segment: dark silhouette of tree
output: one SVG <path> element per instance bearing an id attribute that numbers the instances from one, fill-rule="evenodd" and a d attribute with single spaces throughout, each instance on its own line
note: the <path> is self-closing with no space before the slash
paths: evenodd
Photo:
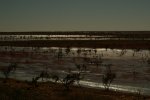
<path id="1" fill-rule="evenodd" d="M 79 72 L 81 71 L 81 65 L 79 64 L 75 64 L 75 65 Z"/>
<path id="2" fill-rule="evenodd" d="M 71 51 L 69 47 L 68 46 L 65 50 L 66 54 L 68 55 L 70 52 Z"/>
<path id="3" fill-rule="evenodd" d="M 112 72 L 109 64 L 106 69 L 106 71 L 102 78 L 102 82 L 104 86 L 105 90 L 109 90 L 109 88 L 111 84 L 116 77 L 116 75 L 117 74 L 113 73 Z"/>
<path id="4" fill-rule="evenodd" d="M 70 85 L 71 87 L 76 81 L 79 86 L 80 86 L 79 82 L 81 79 L 81 74 L 79 73 L 69 73 L 71 74 L 67 74 L 65 78 L 64 78 L 62 82 L 63 82 L 65 89 L 68 90 L 70 89 Z"/>
<path id="5" fill-rule="evenodd" d="M 81 72 L 84 71 L 86 71 L 87 67 L 85 64 L 82 64 L 82 67 Z"/>
<path id="6" fill-rule="evenodd" d="M 43 82 L 43 78 L 49 79 L 48 78 L 50 77 L 47 71 L 42 71 L 39 76 L 40 79 L 41 77 Z"/>
<path id="7" fill-rule="evenodd" d="M 101 57 L 100 58 L 96 58 L 95 61 L 96 66 L 97 68 L 102 65 L 103 61 Z"/>
<path id="8" fill-rule="evenodd" d="M 96 54 L 97 53 L 97 49 L 94 49 L 94 53 Z"/>
<path id="9" fill-rule="evenodd" d="M 56 84 L 59 80 L 59 76 L 54 74 L 51 74 L 50 79 L 51 77 L 52 81 L 53 79 Z"/>
<path id="10" fill-rule="evenodd" d="M 85 64 L 75 64 L 75 65 L 79 72 L 86 71 L 87 67 Z"/>
<path id="11" fill-rule="evenodd" d="M 34 78 L 32 78 L 32 82 L 31 82 L 33 86 L 33 87 L 37 87 L 38 85 L 37 86 L 37 81 L 38 81 L 40 77 L 38 76 Z"/>
<path id="12" fill-rule="evenodd" d="M 81 54 L 81 49 L 78 48 L 77 52 L 78 56 Z"/>
<path id="13" fill-rule="evenodd" d="M 2 72 L 5 77 L 6 82 L 8 78 L 10 74 L 10 73 L 15 71 L 17 67 L 17 63 L 12 63 L 7 67 L 2 69 Z"/>

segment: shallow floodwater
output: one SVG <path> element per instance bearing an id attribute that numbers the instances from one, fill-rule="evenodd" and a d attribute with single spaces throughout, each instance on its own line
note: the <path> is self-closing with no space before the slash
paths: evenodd
<path id="1" fill-rule="evenodd" d="M 16 71 L 10 73 L 10 77 L 22 80 L 27 80 L 31 81 L 33 77 L 35 77 L 40 74 L 41 71 L 46 70 L 51 74 L 55 74 L 62 78 L 68 73 L 79 72 L 79 71 L 76 66 L 77 65 L 86 65 L 86 69 L 83 74 L 83 78 L 80 82 L 81 85 L 90 87 L 99 88 L 103 88 L 103 85 L 101 81 L 104 74 L 106 70 L 106 65 L 112 64 L 111 65 L 111 69 L 113 73 L 116 73 L 116 77 L 117 76 L 111 85 L 111 89 L 129 92 L 139 92 L 139 91 L 143 94 L 150 94 L 150 65 L 147 61 L 150 57 L 150 51 L 148 50 L 137 50 L 123 49 L 125 50 L 117 49 L 111 49 L 99 48 L 95 49 L 87 48 L 72 48 L 66 49 L 68 48 L 47 47 L 43 48 L 27 47 L 6 47 L 6 46 L 0 48 L 0 69 L 3 69 L 8 67 L 10 63 L 17 63 L 17 67 Z M 103 62 L 102 63 L 97 65 L 96 62 L 100 60 Z M 3 73 L 1 71 L 0 76 L 4 77 Z"/>

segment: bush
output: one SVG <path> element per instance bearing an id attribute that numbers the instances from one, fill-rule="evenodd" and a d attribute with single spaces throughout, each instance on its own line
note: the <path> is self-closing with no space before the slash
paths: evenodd
<path id="1" fill-rule="evenodd" d="M 109 90 L 110 85 L 116 77 L 116 73 L 112 73 L 110 66 L 107 66 L 106 72 L 105 73 L 102 78 L 102 80 L 105 90 Z"/>

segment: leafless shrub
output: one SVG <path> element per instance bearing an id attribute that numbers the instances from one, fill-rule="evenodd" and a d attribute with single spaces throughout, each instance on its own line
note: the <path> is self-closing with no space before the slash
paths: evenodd
<path id="1" fill-rule="evenodd" d="M 66 90 L 69 90 L 71 85 L 73 85 L 76 81 L 78 85 L 80 85 L 79 82 L 81 78 L 81 74 L 79 73 L 69 73 L 71 74 L 67 74 L 66 77 L 64 77 L 63 81 L 62 81 Z"/>
<path id="2" fill-rule="evenodd" d="M 8 80 L 10 73 L 15 71 L 17 67 L 17 63 L 10 63 L 9 65 L 1 70 L 6 80 L 7 78 Z"/>
<path id="3" fill-rule="evenodd" d="M 109 90 L 109 88 L 111 84 L 116 77 L 116 73 L 112 73 L 110 66 L 111 65 L 108 65 L 105 73 L 102 78 L 102 82 L 104 86 L 105 90 Z"/>

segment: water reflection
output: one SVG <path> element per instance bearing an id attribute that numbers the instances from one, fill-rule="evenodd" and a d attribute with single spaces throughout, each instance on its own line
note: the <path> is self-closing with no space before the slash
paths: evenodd
<path id="1" fill-rule="evenodd" d="M 145 37 L 146 38 L 133 37 L 135 38 L 131 37 L 127 36 L 128 37 L 124 36 L 126 37 L 121 37 L 113 35 L 105 35 L 107 36 L 99 34 L 97 35 L 63 35 L 60 34 L 58 35 L 59 34 L 55 35 L 50 34 L 52 35 L 1 35 L 0 37 L 0 41 L 20 41 L 35 40 L 134 40 L 132 39 L 137 40 L 149 40 L 149 38 Z"/>
<path id="2" fill-rule="evenodd" d="M 96 49 L 86 48 L 68 48 L 46 47 L 42 48 L 38 47 L 9 47 L 5 46 L 0 48 L 0 68 L 7 67 L 11 62 L 15 62 L 19 65 L 16 71 L 10 74 L 10 77 L 22 80 L 27 80 L 31 81 L 31 79 L 37 75 L 43 70 L 47 69 L 48 72 L 57 74 L 61 78 L 63 78 L 67 73 L 72 72 L 78 72 L 78 70 L 76 64 L 84 64 L 88 67 L 84 74 L 84 79 L 79 83 L 85 86 L 100 88 L 103 87 L 101 80 L 103 74 L 104 74 L 106 67 L 105 65 L 110 64 L 112 64 L 111 68 L 113 72 L 117 73 L 117 77 L 114 82 L 111 86 L 110 88 L 114 90 L 127 91 L 134 92 L 138 90 L 139 89 L 141 90 L 143 94 L 150 94 L 150 86 L 147 84 L 150 84 L 150 69 L 149 65 L 147 61 L 150 57 L 150 51 L 148 50 L 140 50 L 140 51 L 128 49 L 110 49 L 100 48 Z M 102 60 L 102 63 L 97 66 L 96 62 L 100 60 Z M 4 78 L 3 73 L 0 73 L 0 76 Z"/>

